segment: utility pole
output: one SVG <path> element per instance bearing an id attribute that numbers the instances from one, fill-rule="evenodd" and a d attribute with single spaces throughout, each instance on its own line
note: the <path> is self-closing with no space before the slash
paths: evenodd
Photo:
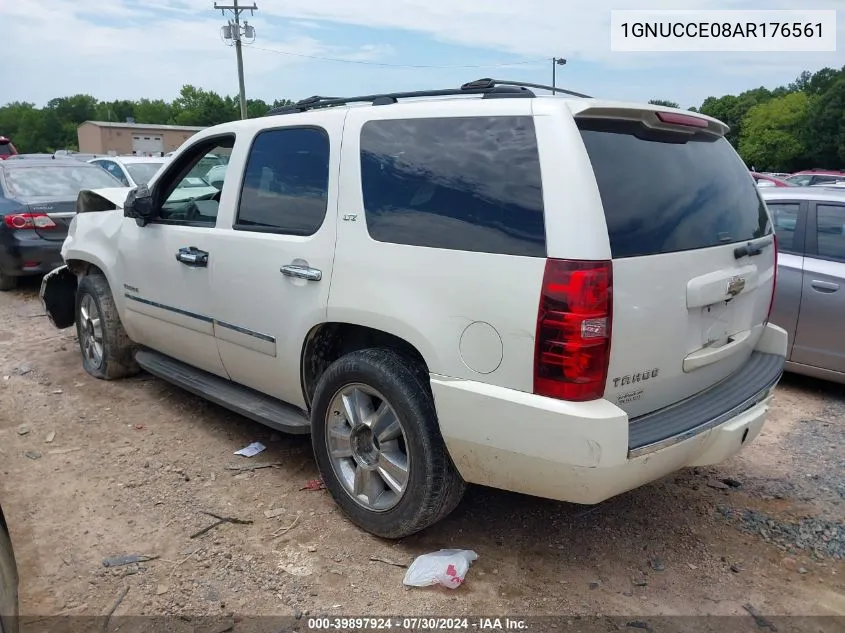
<path id="1" fill-rule="evenodd" d="M 556 65 L 561 65 L 562 66 L 566 64 L 566 59 L 552 57 L 552 89 L 553 87 L 552 93 L 556 94 L 555 87 L 556 89 Z"/>
<path id="2" fill-rule="evenodd" d="M 245 91 L 242 50 L 242 37 L 255 39 L 255 29 L 245 21 L 242 28 L 240 21 L 240 14 L 245 11 L 250 11 L 250 15 L 254 15 L 254 11 L 259 10 L 254 2 L 251 7 L 240 7 L 237 0 L 233 0 L 233 5 L 219 5 L 215 1 L 214 10 L 220 10 L 224 16 L 226 11 L 231 11 L 234 17 L 226 26 L 222 27 L 222 33 L 225 40 L 233 40 L 236 51 L 239 85 L 239 96 L 241 119 L 247 119 L 247 105 Z"/>

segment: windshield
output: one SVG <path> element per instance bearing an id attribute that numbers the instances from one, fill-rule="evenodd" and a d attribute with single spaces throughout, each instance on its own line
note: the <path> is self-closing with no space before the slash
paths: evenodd
<path id="1" fill-rule="evenodd" d="M 5 170 L 5 181 L 10 193 L 14 196 L 27 197 L 62 197 L 75 198 L 81 190 L 119 187 L 123 186 L 120 182 L 101 168 L 97 166 L 81 163 L 77 165 L 23 166 Z"/>
<path id="2" fill-rule="evenodd" d="M 767 211 L 745 166 L 726 140 L 702 133 L 689 137 L 648 131 L 638 124 L 624 121 L 585 120 L 578 123 L 594 171 L 605 213 L 613 256 L 617 258 L 642 256 L 698 249 L 759 238 L 771 232 Z"/>
<path id="3" fill-rule="evenodd" d="M 12 155 L 12 144 L 7 140 L 3 140 L 5 141 L 0 141 L 0 156 L 7 156 Z"/>
<path id="4" fill-rule="evenodd" d="M 125 167 L 136 185 L 147 184 L 155 173 L 160 169 L 164 162 L 145 162 L 141 163 L 124 163 Z"/>

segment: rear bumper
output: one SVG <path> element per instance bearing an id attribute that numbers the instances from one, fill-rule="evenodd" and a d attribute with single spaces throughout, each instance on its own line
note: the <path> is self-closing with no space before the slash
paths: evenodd
<path id="1" fill-rule="evenodd" d="M 0 235 L 0 271 L 9 276 L 43 275 L 64 263 L 61 254 L 63 240 L 46 240 L 34 234 L 30 235 L 22 235 L 8 231 L 3 231 Z"/>
<path id="2" fill-rule="evenodd" d="M 620 408 L 606 400 L 583 403 L 569 403 L 470 381 L 464 381 L 433 375 L 431 381 L 442 433 L 451 456 L 463 478 L 469 482 L 569 502 L 594 504 L 662 477 L 685 467 L 717 464 L 734 455 L 757 436 L 764 423 L 774 389 L 784 369 L 787 332 L 770 323 L 747 366 L 712 389 L 671 407 L 632 422 Z"/>

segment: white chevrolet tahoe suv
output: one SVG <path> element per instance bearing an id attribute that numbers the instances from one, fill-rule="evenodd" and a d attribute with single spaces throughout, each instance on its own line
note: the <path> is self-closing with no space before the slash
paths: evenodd
<path id="1" fill-rule="evenodd" d="M 784 366 L 788 334 L 768 321 L 776 275 L 776 243 L 769 214 L 746 167 L 724 137 L 727 127 L 713 118 L 658 106 L 535 94 L 537 87 L 482 79 L 457 89 L 339 99 L 312 98 L 267 116 L 209 127 L 187 141 L 144 189 L 82 193 L 62 254 L 67 265 L 47 275 L 41 296 L 56 327 L 76 326 L 85 370 L 97 378 L 116 379 L 140 368 L 280 431 L 311 434 L 316 461 L 327 488 L 352 521 L 376 535 L 395 539 L 419 531 L 447 515 L 458 504 L 467 482 L 590 505 L 689 466 L 716 464 L 735 454 L 759 433 Z M 194 199 L 171 198 L 183 178 L 208 153 L 231 155 L 220 192 Z"/>

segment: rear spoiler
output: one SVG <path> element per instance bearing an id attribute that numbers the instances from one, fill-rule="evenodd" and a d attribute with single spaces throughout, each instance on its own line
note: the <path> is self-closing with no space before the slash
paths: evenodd
<path id="1" fill-rule="evenodd" d="M 131 187 L 122 187 L 120 188 L 110 188 L 91 190 L 83 190 L 79 192 L 76 204 L 76 213 L 107 211 L 122 209 Z"/>
<path id="2" fill-rule="evenodd" d="M 588 118 L 625 120 L 640 122 L 651 128 L 672 131 L 688 130 L 691 134 L 697 131 L 706 131 L 712 134 L 722 137 L 730 130 L 729 126 L 714 118 L 700 113 L 653 105 L 645 106 L 622 104 L 592 105 L 584 102 L 573 101 L 568 103 L 573 115 L 578 119 Z"/>

